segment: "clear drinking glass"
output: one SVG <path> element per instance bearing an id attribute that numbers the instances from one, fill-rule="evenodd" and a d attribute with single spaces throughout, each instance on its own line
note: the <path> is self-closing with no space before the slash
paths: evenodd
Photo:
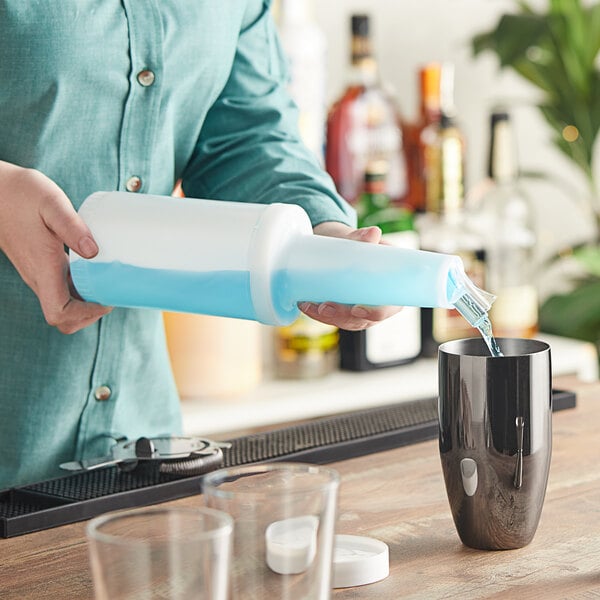
<path id="1" fill-rule="evenodd" d="M 108 513 L 91 520 L 87 529 L 95 596 L 96 600 L 153 600 L 158 599 L 181 600 L 223 600 L 227 598 L 233 522 L 230 516 L 219 511 L 205 508 L 154 507 Z"/>
<path id="2" fill-rule="evenodd" d="M 230 513 L 234 520 L 233 558 L 231 576 L 231 598 L 249 600 L 284 599 L 322 600 L 330 597 L 332 581 L 331 576 L 334 534 L 339 476 L 336 471 L 325 467 L 296 463 L 275 463 L 244 466 L 219 470 L 204 476 L 203 492 L 206 505 Z"/>

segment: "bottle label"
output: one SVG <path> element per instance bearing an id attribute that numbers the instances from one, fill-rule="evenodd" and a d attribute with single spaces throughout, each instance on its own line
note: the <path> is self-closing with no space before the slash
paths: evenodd
<path id="1" fill-rule="evenodd" d="M 356 101 L 351 110 L 351 124 L 346 135 L 346 141 L 352 167 L 351 179 L 355 197 L 362 187 L 365 171 L 369 162 L 373 160 L 386 160 L 389 165 L 386 188 L 388 195 L 395 199 L 404 195 L 407 189 L 406 171 L 402 146 L 402 134 L 391 106 L 382 98 L 372 97 L 368 93 L 365 97 Z"/>
<path id="2" fill-rule="evenodd" d="M 278 377 L 300 379 L 322 376 L 336 369 L 339 361 L 338 351 L 339 343 L 339 332 L 336 327 L 313 320 L 301 312 L 299 318 L 288 326 L 275 328 L 275 371 Z"/>
<path id="3" fill-rule="evenodd" d="M 381 323 L 375 325 L 366 330 L 366 359 L 373 364 L 377 364 L 410 359 L 419 355 L 421 347 L 420 334 L 420 310 L 416 307 L 404 307 L 400 312 Z"/>

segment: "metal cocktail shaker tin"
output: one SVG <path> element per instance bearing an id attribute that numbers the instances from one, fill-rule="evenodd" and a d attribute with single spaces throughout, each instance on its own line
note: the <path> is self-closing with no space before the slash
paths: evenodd
<path id="1" fill-rule="evenodd" d="M 537 528 L 545 495 L 551 456 L 552 435 L 551 428 L 552 404 L 550 346 L 538 340 L 501 338 L 497 340 L 504 356 L 492 357 L 481 337 L 444 343 L 440 346 L 438 357 L 439 379 L 439 449 L 447 493 L 457 532 L 465 545 L 475 548 L 497 550 L 523 547 L 531 541 Z"/>

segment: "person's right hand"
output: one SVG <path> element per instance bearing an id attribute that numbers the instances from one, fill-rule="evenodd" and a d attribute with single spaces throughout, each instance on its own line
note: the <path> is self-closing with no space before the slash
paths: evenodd
<path id="1" fill-rule="evenodd" d="M 23 168 L 0 160 L 0 248 L 12 263 L 24 281 L 37 295 L 46 321 L 63 333 L 73 333 L 95 322 L 113 309 L 77 299 L 71 289 L 68 257 L 64 249 L 64 244 L 86 258 L 91 258 L 97 254 L 98 248 L 89 230 L 59 186 L 37 170 Z"/>

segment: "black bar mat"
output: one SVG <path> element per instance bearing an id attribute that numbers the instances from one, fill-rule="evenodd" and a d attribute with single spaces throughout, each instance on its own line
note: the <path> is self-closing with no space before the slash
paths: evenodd
<path id="1" fill-rule="evenodd" d="M 368 454 L 436 438 L 438 429 L 437 399 L 431 398 L 341 414 L 313 420 L 305 423 L 230 440 L 232 447 L 224 450 L 224 466 L 235 466 L 250 463 L 287 460 L 323 464 Z M 0 537 L 7 538 L 87 519 L 108 511 L 158 503 L 200 493 L 202 476 L 188 476 L 160 473 L 157 467 L 146 464 L 128 472 L 113 466 L 70 475 L 21 487 L 0 491 Z M 553 407 L 555 411 L 575 407 L 577 398 L 573 392 L 553 390 Z"/>

